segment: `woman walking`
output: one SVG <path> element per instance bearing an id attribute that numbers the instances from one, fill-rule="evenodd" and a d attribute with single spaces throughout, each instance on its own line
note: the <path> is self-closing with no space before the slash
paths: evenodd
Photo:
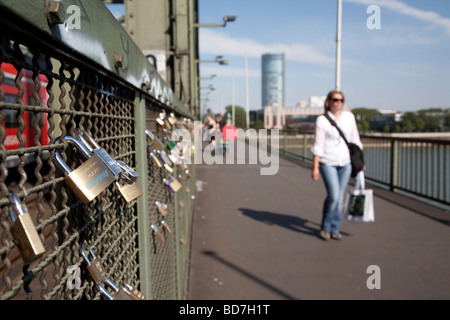
<path id="1" fill-rule="evenodd" d="M 323 210 L 320 235 L 322 239 L 327 240 L 331 238 L 341 240 L 340 227 L 342 216 L 342 212 L 346 188 L 349 181 L 352 169 L 350 159 L 350 155 L 348 147 L 338 131 L 324 115 L 317 117 L 315 130 L 314 143 L 312 148 L 313 160 L 312 179 L 317 181 L 321 175 L 328 193 L 323 205 Z M 325 111 L 337 124 L 345 136 L 348 142 L 352 142 L 356 144 L 362 149 L 362 145 L 354 116 L 351 112 L 342 110 L 345 100 L 343 93 L 339 91 L 330 91 L 325 102 Z"/>

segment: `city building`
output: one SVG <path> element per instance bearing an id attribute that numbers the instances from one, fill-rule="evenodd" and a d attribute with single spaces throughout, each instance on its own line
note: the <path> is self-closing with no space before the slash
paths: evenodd
<path id="1" fill-rule="evenodd" d="M 266 54 L 262 55 L 262 107 L 272 106 L 273 103 L 278 103 L 284 106 L 285 88 L 285 72 L 284 53 L 280 53 L 278 54 Z"/>

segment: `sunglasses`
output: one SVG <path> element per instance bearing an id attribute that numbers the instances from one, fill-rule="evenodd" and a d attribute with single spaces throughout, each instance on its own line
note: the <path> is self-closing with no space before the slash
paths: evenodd
<path id="1" fill-rule="evenodd" d="M 342 102 L 345 100 L 341 99 L 332 98 L 333 103 L 334 102 L 338 102 L 338 101 Z"/>

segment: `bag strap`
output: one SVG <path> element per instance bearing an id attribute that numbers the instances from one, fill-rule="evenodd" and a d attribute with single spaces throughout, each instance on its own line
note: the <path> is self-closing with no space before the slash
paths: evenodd
<path id="1" fill-rule="evenodd" d="M 345 136 L 341 130 L 337 125 L 335 121 L 329 116 L 327 110 L 324 114 L 324 115 L 330 122 L 335 128 L 336 126 L 336 128 L 343 139 L 347 145 L 348 147 L 349 145 L 349 144 Z"/>
<path id="2" fill-rule="evenodd" d="M 361 171 L 357 173 L 356 178 L 355 186 L 354 190 L 365 190 L 365 178 L 364 173 L 365 172 Z"/>

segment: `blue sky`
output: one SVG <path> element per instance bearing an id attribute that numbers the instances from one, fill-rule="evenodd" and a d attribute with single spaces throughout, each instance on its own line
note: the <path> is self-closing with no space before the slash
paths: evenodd
<path id="1" fill-rule="evenodd" d="M 249 105 L 251 110 L 261 109 L 261 55 L 265 53 L 285 53 L 285 101 L 288 108 L 312 96 L 325 95 L 335 87 L 336 35 L 337 0 L 199 0 L 199 23 L 220 23 L 225 15 L 237 15 L 236 21 L 227 24 L 225 28 L 200 28 L 200 58 L 207 61 L 220 54 L 229 62 L 227 66 L 211 63 L 200 63 L 200 74 L 203 79 L 215 74 L 213 80 L 202 80 L 202 87 L 214 86 L 215 90 L 206 95 L 207 90 L 201 90 L 202 97 L 208 97 L 208 103 L 203 98 L 201 107 L 211 108 L 215 112 L 223 112 L 225 106 L 232 103 L 233 77 L 235 85 L 235 104 L 246 107 L 245 56 L 248 62 Z M 341 88 L 345 95 L 347 104 L 352 108 L 365 107 L 382 110 L 393 109 L 400 111 L 411 111 L 431 107 L 450 108 L 450 0 L 343 0 L 342 17 L 342 45 Z M 367 21 L 372 14 L 366 12 L 369 5 L 379 5 L 381 29 L 367 29 Z"/>

